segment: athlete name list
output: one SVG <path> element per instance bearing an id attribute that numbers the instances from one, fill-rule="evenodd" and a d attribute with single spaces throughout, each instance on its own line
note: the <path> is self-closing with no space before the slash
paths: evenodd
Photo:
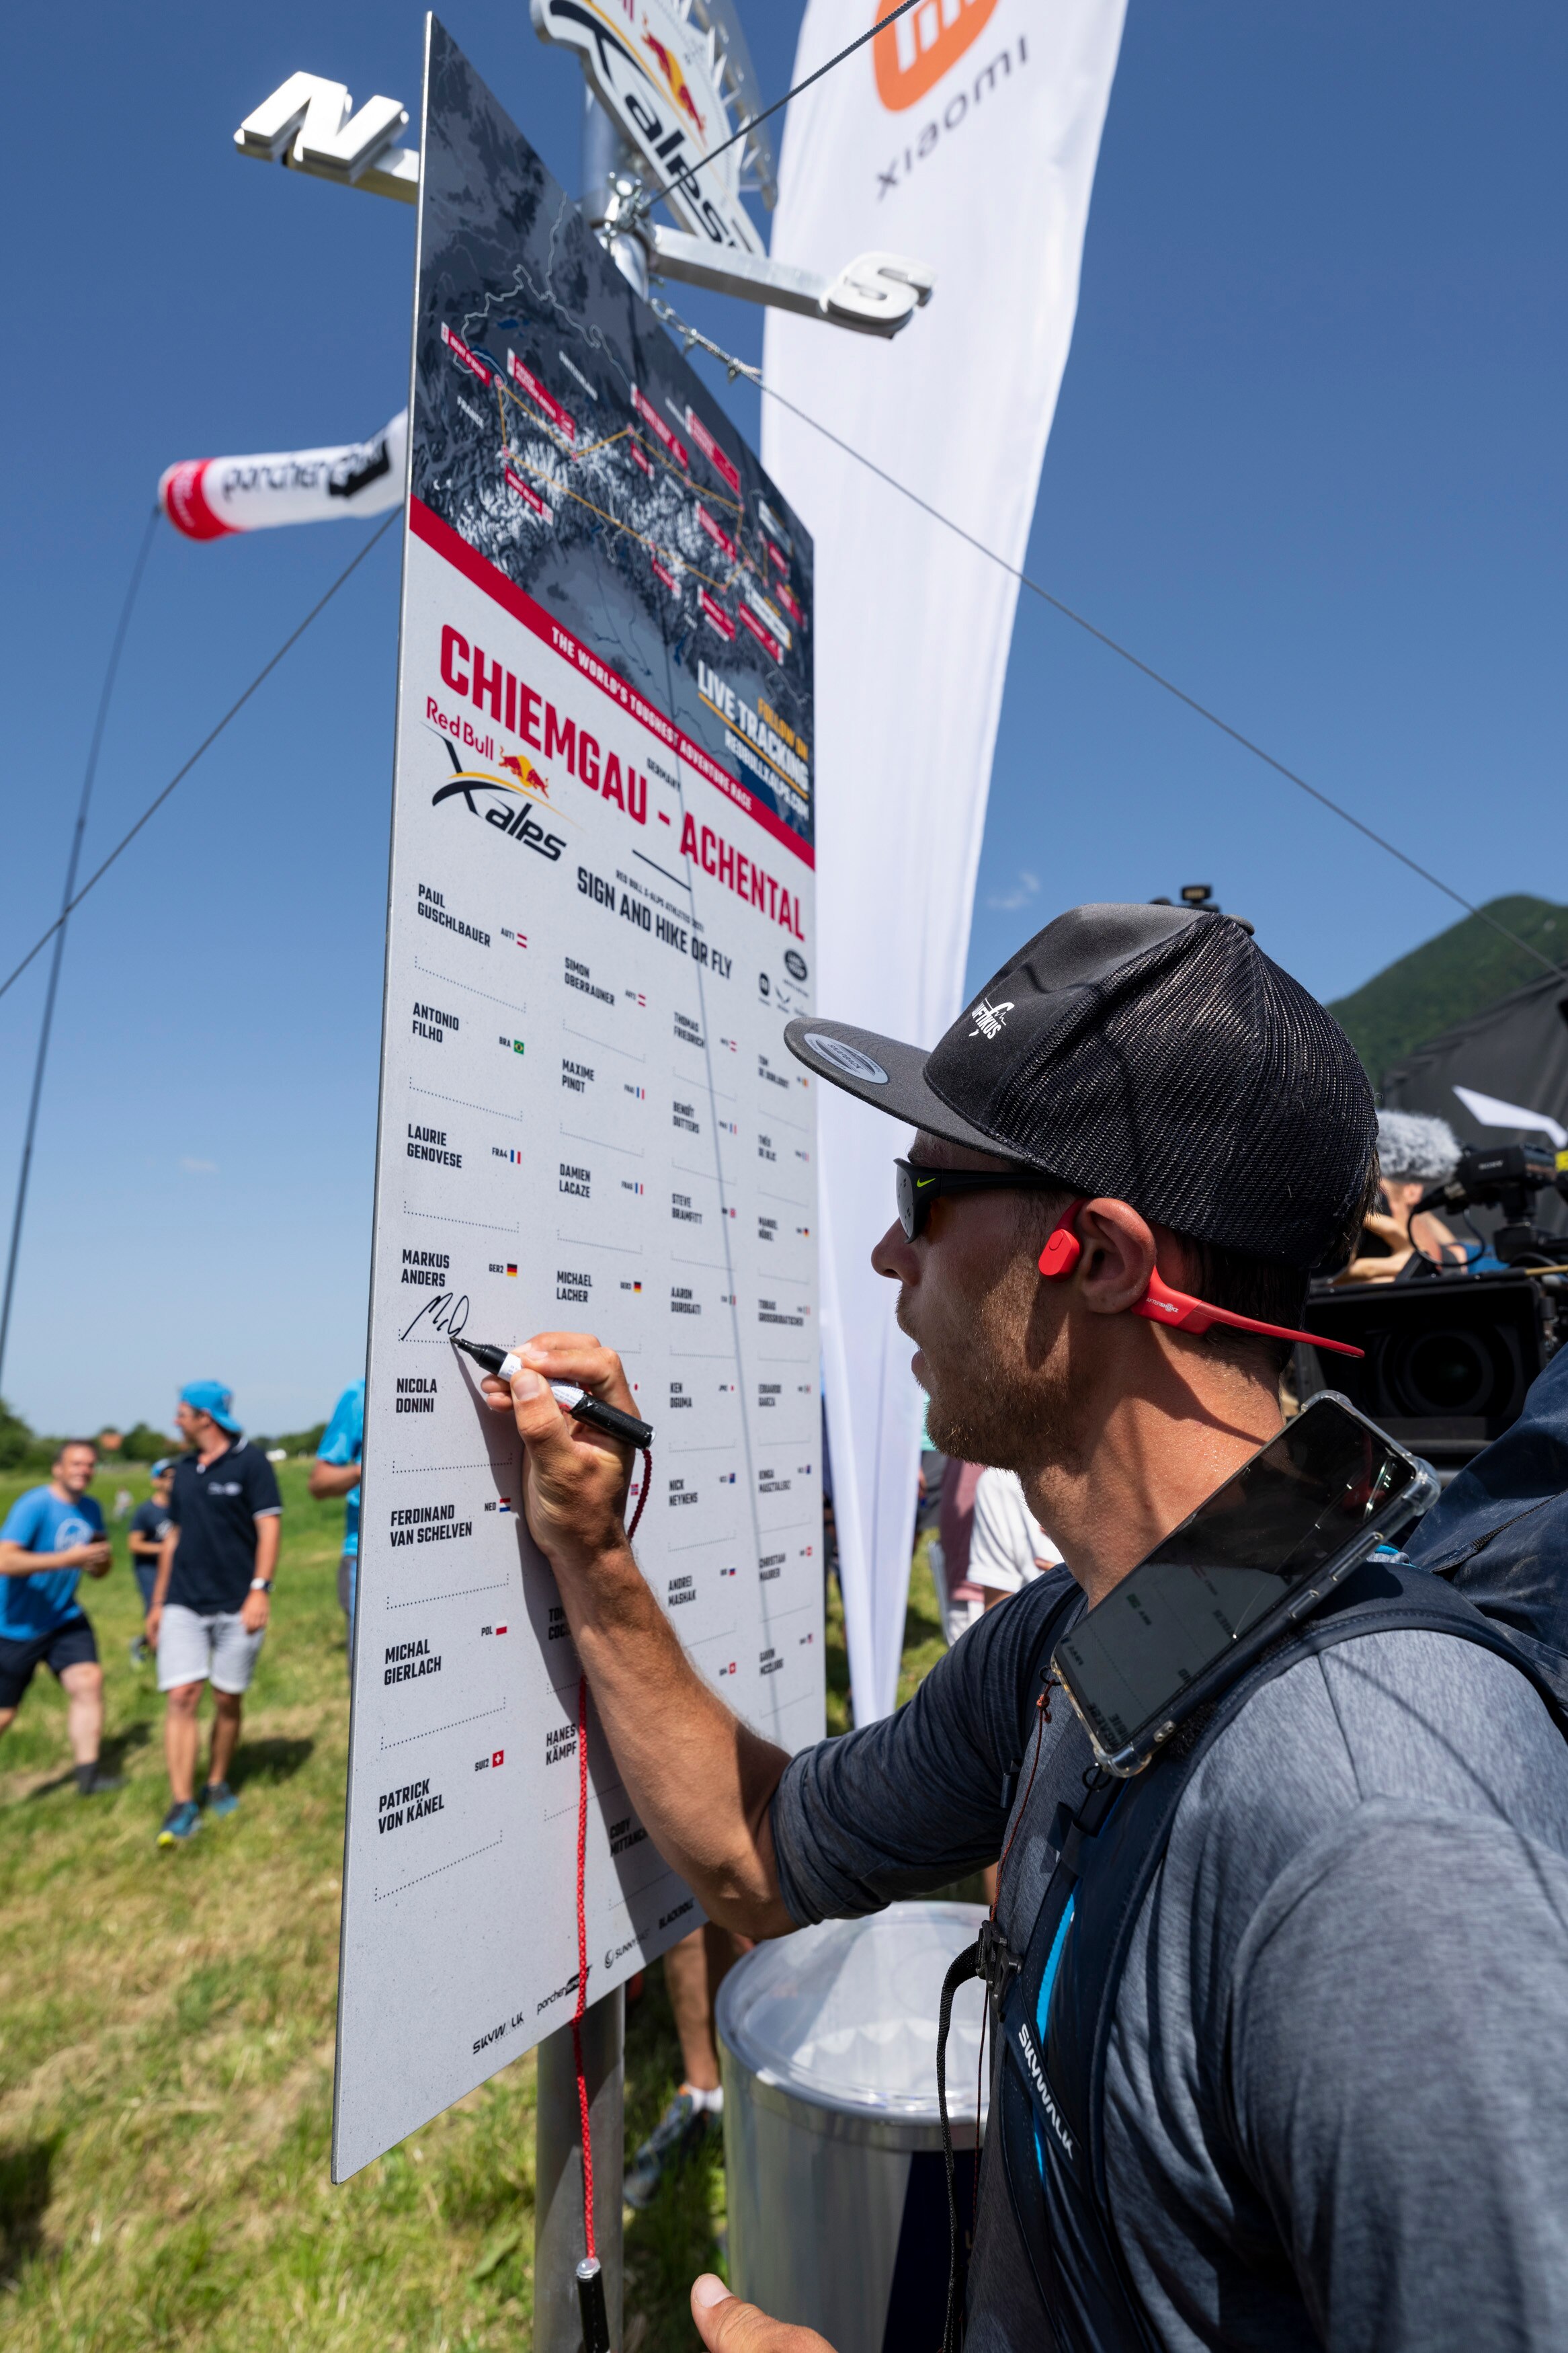
<path id="1" fill-rule="evenodd" d="M 742 1716 L 791 1749 L 821 1735 L 823 1706 L 820 1415 L 817 1387 L 814 1087 L 782 1045 L 784 1019 L 809 1008 L 813 880 L 806 845 L 731 773 L 415 505 L 407 548 L 347 1852 L 337 2175 L 341 2179 L 572 2016 L 577 1991 L 574 1878 L 578 1777 L 578 1663 L 552 1576 L 526 1536 L 515 1430 L 479 1403 L 478 1368 L 451 1345 L 458 1336 L 511 1344 L 539 1330 L 587 1330 L 618 1351 L 656 1444 L 637 1556 L 691 1659 Z M 598 1999 L 701 1917 L 637 1820 L 589 1706 L 588 1999 Z M 722 686 L 719 649 L 703 676 Z"/>

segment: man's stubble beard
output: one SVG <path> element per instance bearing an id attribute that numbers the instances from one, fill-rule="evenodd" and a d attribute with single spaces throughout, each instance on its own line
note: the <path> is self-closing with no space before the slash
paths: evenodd
<path id="1" fill-rule="evenodd" d="M 1079 1417 L 1075 1411 L 1061 1351 L 1041 1348 L 1041 1361 L 1032 1361 L 1029 1339 L 1039 1292 L 1038 1277 L 1030 1264 L 1021 1280 L 1003 1282 L 975 1303 L 963 1332 L 937 1338 L 913 1332 L 906 1317 L 905 1293 L 901 1286 L 896 1313 L 900 1327 L 921 1346 L 930 1388 L 926 1426 L 931 1444 L 949 1458 L 1029 1475 L 1047 1466 L 1072 1468 L 1080 1454 Z"/>

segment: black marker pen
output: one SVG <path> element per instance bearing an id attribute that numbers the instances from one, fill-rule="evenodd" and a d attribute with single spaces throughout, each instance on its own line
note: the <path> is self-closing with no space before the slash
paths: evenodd
<path id="1" fill-rule="evenodd" d="M 654 1433 L 651 1426 L 608 1405 L 573 1384 L 552 1381 L 547 1385 L 564 1411 L 586 1425 L 639 1450 L 652 1447 Z M 467 1353 L 489 1371 L 508 1383 L 524 1366 L 519 1356 L 492 1344 L 473 1343 L 454 1336 L 452 1345 Z"/>

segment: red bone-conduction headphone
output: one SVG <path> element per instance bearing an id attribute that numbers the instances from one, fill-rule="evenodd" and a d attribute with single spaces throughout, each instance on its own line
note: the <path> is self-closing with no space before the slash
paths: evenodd
<path id="1" fill-rule="evenodd" d="M 1152 1271 L 1143 1296 L 1131 1306 L 1131 1313 L 1174 1329 L 1202 1335 L 1216 1324 L 1253 1334 L 1296 1342 L 1360 1359 L 1365 1353 L 1360 1348 L 1314 1334 L 1277 1326 L 1211 1304 L 1167 1285 L 1156 1269 Z M 1038 1262 L 1040 1274 L 1047 1280 L 1058 1280 L 1069 1275 L 1081 1255 L 1081 1245 L 1072 1228 L 1079 1211 L 1089 1197 L 1080 1197 L 1070 1203 L 1048 1236 Z"/>

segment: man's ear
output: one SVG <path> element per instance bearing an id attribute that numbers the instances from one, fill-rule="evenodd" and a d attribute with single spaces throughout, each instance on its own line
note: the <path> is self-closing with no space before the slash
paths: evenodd
<path id="1" fill-rule="evenodd" d="M 1156 1240 L 1148 1221 L 1128 1203 L 1113 1197 L 1089 1200 L 1079 1212 L 1076 1229 L 1083 1251 L 1075 1273 L 1080 1298 L 1091 1312 L 1109 1314 L 1125 1313 L 1143 1298 L 1156 1263 Z"/>

